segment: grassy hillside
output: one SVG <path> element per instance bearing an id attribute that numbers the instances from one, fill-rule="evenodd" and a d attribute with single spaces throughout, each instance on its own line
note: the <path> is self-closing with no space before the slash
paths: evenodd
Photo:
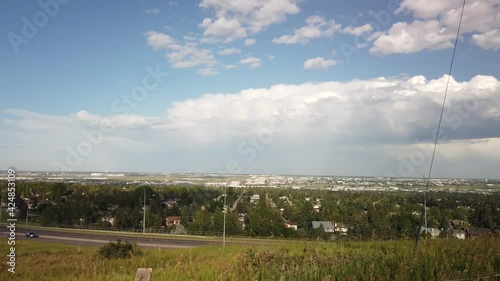
<path id="1" fill-rule="evenodd" d="M 101 260 L 96 253 L 98 248 L 92 247 L 66 246 L 44 243 L 34 240 L 19 240 L 17 247 L 17 266 L 15 275 L 8 273 L 6 264 L 7 244 L 5 239 L 0 240 L 0 280 L 132 280 L 138 267 L 153 267 L 153 280 L 452 280 L 470 278 L 474 280 L 480 276 L 493 276 L 500 273 L 500 242 L 497 238 L 461 241 L 457 240 L 444 240 L 424 241 L 414 254 L 412 241 L 373 242 L 344 242 L 340 243 L 308 242 L 278 242 L 272 245 L 230 246 L 224 248 L 215 246 L 178 250 L 143 249 L 143 255 L 125 260 Z"/>

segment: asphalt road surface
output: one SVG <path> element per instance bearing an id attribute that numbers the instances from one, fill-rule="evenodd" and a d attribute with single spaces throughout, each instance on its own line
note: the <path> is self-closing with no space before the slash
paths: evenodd
<path id="1" fill-rule="evenodd" d="M 112 234 L 108 234 L 101 232 L 75 232 L 63 231 L 56 229 L 34 229 L 22 226 L 16 228 L 16 239 L 35 239 L 39 241 L 72 245 L 95 246 L 99 246 L 118 239 L 134 242 L 139 246 L 143 247 L 160 248 L 169 248 L 173 249 L 180 248 L 190 248 L 208 245 L 222 245 L 221 241 L 214 240 L 210 238 L 201 238 L 197 240 L 178 238 L 174 238 L 166 236 L 150 237 L 141 237 L 140 232 L 134 236 L 123 235 L 117 232 L 112 232 Z M 25 238 L 25 233 L 30 231 L 34 232 L 40 236 L 37 238 Z"/>

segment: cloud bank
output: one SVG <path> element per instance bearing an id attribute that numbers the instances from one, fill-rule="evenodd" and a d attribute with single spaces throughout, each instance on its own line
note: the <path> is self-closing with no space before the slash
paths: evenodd
<path id="1" fill-rule="evenodd" d="M 157 170 L 203 172 L 224 170 L 227 160 L 236 159 L 247 165 L 245 172 L 271 172 L 292 173 L 367 174 L 383 175 L 387 171 L 396 171 L 400 161 L 419 147 L 424 151 L 428 151 L 438 120 L 447 76 L 428 81 L 424 76 L 390 78 L 380 77 L 366 80 L 315 82 L 300 84 L 277 84 L 269 88 L 247 89 L 237 93 L 222 93 L 206 94 L 198 98 L 180 101 L 167 108 L 164 116 L 114 115 L 102 116 L 83 111 L 67 116 L 53 116 L 16 109 L 7 109 L 8 117 L 2 120 L 0 136 L 7 155 L 2 159 L 15 159 L 15 163 L 0 162 L 2 166 L 18 165 L 30 169 L 50 170 L 54 161 L 64 162 L 69 149 L 76 150 L 80 140 L 93 140 L 97 143 L 76 168 L 86 170 L 107 169 L 132 170 L 140 159 L 148 163 L 145 167 Z M 442 125 L 441 144 L 438 149 L 438 158 L 449 167 L 458 166 L 452 170 L 441 168 L 443 175 L 465 170 L 472 163 L 500 164 L 500 83 L 495 77 L 478 75 L 469 81 L 451 81 Z M 111 134 L 98 128 L 104 124 L 112 124 Z M 410 176 L 421 176 L 418 169 Z M 248 59 L 245 64 L 257 63 Z"/>

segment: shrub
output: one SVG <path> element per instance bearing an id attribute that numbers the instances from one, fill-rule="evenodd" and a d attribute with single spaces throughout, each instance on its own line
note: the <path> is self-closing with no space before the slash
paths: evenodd
<path id="1" fill-rule="evenodd" d="M 127 241 L 122 242 L 119 238 L 116 242 L 110 242 L 100 247 L 98 251 L 99 256 L 106 259 L 129 258 L 134 256 L 141 255 L 141 252 L 139 248 L 136 243 L 134 243 Z"/>

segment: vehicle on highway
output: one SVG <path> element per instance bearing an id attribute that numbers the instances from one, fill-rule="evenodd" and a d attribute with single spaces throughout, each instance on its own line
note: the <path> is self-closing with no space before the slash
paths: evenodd
<path id="1" fill-rule="evenodd" d="M 26 238 L 36 238 L 40 236 L 34 232 L 27 232 L 25 235 Z"/>

